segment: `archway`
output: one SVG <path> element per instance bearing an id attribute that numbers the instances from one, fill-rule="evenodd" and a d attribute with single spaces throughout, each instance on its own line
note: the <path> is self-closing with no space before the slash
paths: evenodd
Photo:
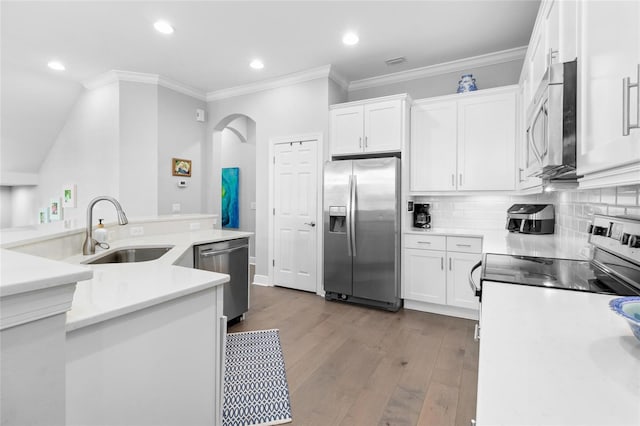
<path id="1" fill-rule="evenodd" d="M 238 195 L 238 227 L 233 229 L 255 233 L 256 210 L 256 124 L 254 120 L 244 114 L 233 114 L 226 117 L 216 124 L 213 131 L 213 150 L 212 167 L 214 178 L 214 190 L 211 195 L 215 213 L 219 214 L 221 227 L 223 218 L 222 205 L 222 195 L 221 191 L 222 181 L 221 176 L 223 168 L 239 168 Z M 255 264 L 255 236 L 251 236 L 250 241 L 250 262 Z"/>

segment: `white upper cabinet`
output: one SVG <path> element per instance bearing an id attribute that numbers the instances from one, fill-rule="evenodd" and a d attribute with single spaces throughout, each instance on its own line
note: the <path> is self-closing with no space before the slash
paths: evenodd
<path id="1" fill-rule="evenodd" d="M 410 164 L 410 192 L 451 191 L 506 190 L 515 190 L 515 156 L 516 134 L 516 86 L 448 96 L 415 102 L 412 108 Z"/>
<path id="2" fill-rule="evenodd" d="M 471 97 L 458 101 L 458 190 L 515 190 L 515 185 L 514 173 L 515 169 L 516 121 L 516 94 L 513 89 L 506 93 Z"/>
<path id="3" fill-rule="evenodd" d="M 374 99 L 344 104 L 332 105 L 330 109 L 330 137 L 331 155 L 335 156 L 371 153 L 398 152 L 402 150 L 406 126 L 405 122 L 407 117 L 407 95 L 399 95 L 390 97 Z"/>
<path id="4" fill-rule="evenodd" d="M 347 107 L 331 110 L 331 142 L 332 154 L 337 155 L 348 154 L 362 151 L 363 143 L 363 131 L 364 113 L 362 105 Z"/>
<path id="5" fill-rule="evenodd" d="M 585 175 L 580 181 L 580 187 L 586 188 L 591 187 L 640 183 L 640 129 L 622 129 L 626 119 L 632 124 L 638 124 L 639 87 L 624 88 L 623 79 L 629 78 L 632 85 L 638 83 L 640 60 L 640 1 L 631 1 L 580 1 L 577 8 L 579 40 L 579 80 L 578 103 L 579 121 L 577 166 L 579 175 Z"/>
<path id="6" fill-rule="evenodd" d="M 413 104 L 411 111 L 411 138 L 410 161 L 410 191 L 431 191 L 456 190 L 455 176 L 457 172 L 457 101 L 436 101 L 434 102 L 424 102 Z"/>

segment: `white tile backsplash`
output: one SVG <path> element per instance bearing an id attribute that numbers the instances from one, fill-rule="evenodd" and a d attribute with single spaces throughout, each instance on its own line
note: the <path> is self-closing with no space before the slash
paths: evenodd
<path id="1" fill-rule="evenodd" d="M 507 209 L 514 203 L 547 203 L 554 204 L 556 216 L 556 234 L 566 237 L 586 240 L 588 227 L 594 214 L 623 215 L 635 215 L 640 217 L 640 185 L 613 188 L 567 191 L 529 195 L 481 196 L 417 196 L 411 198 L 417 202 L 431 203 L 432 223 L 434 227 L 472 228 L 479 229 L 500 229 L 505 227 Z"/>

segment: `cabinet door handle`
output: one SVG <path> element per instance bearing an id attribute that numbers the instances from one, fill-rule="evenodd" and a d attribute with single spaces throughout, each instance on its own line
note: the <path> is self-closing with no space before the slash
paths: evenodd
<path id="1" fill-rule="evenodd" d="M 441 270 L 444 270 L 444 259 L 445 258 L 441 257 Z"/>
<path id="2" fill-rule="evenodd" d="M 431 244 L 431 242 L 425 241 L 417 241 L 418 244 Z"/>
<path id="3" fill-rule="evenodd" d="M 469 244 L 461 244 L 457 243 L 456 246 L 458 247 L 462 247 L 471 248 L 471 245 Z"/>
<path id="4" fill-rule="evenodd" d="M 524 169 L 522 168 L 517 169 L 519 170 L 519 182 L 523 182 L 524 181 L 522 177 L 522 173 L 524 172 Z"/>
<path id="5" fill-rule="evenodd" d="M 455 187 L 455 175 L 453 174 L 451 174 L 451 183 L 452 187 Z"/>
<path id="6" fill-rule="evenodd" d="M 362 137 L 359 137 L 359 148 L 362 148 Z"/>
<path id="7" fill-rule="evenodd" d="M 369 147 L 368 146 L 368 136 L 365 136 L 365 148 Z"/>
<path id="8" fill-rule="evenodd" d="M 622 112 L 623 126 L 622 135 L 627 137 L 630 133 L 630 129 L 640 129 L 640 65 L 639 63 L 637 71 L 636 83 L 631 83 L 630 77 L 623 78 L 623 114 Z M 630 118 L 630 92 L 631 88 L 637 88 L 639 92 L 637 97 L 638 99 L 636 123 L 631 125 Z"/>
<path id="9" fill-rule="evenodd" d="M 463 185 L 463 176 L 461 172 L 459 175 L 459 186 L 462 187 Z"/>
<path id="10" fill-rule="evenodd" d="M 452 268 L 452 259 L 453 258 L 449 257 L 449 269 L 451 272 Z"/>

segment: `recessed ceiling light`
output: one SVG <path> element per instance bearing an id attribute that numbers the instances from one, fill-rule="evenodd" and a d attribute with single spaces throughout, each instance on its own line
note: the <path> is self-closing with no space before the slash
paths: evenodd
<path id="1" fill-rule="evenodd" d="M 254 59 L 250 64 L 250 67 L 254 69 L 260 69 L 264 68 L 264 65 L 262 61 L 258 59 Z"/>
<path id="2" fill-rule="evenodd" d="M 359 38 L 357 34 L 353 32 L 348 32 L 343 36 L 342 40 L 345 45 L 354 45 L 358 43 L 359 42 Z"/>
<path id="3" fill-rule="evenodd" d="M 54 70 L 60 71 L 64 71 L 65 69 L 65 67 L 61 62 L 53 60 L 53 61 L 48 62 L 48 67 Z"/>
<path id="4" fill-rule="evenodd" d="M 174 31 L 174 29 L 168 22 L 164 21 L 158 21 L 154 23 L 154 28 L 159 32 L 165 34 L 172 34 Z"/>

